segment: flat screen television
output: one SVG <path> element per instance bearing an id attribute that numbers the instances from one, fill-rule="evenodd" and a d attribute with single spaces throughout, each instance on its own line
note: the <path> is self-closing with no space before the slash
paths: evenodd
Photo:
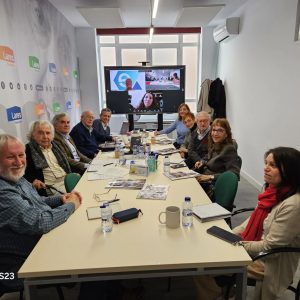
<path id="1" fill-rule="evenodd" d="M 117 114 L 143 114 L 166 113 L 176 113 L 180 104 L 185 102 L 185 66 L 179 65 L 175 66 L 113 66 L 105 66 L 104 68 L 106 95 L 106 101 L 107 107 L 111 109 L 112 113 Z"/>

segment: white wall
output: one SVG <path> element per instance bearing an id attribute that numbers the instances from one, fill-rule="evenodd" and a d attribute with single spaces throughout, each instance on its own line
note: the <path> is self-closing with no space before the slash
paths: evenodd
<path id="1" fill-rule="evenodd" d="M 76 43 L 78 54 L 80 77 L 80 88 L 82 104 L 82 111 L 89 110 L 93 111 L 96 118 L 98 118 L 100 110 L 99 101 L 98 76 L 97 46 L 95 29 L 89 28 L 75 28 Z"/>
<path id="2" fill-rule="evenodd" d="M 227 102 L 227 115 L 232 127 L 233 133 L 238 142 L 238 150 L 243 160 L 242 172 L 257 184 L 263 184 L 263 154 L 267 149 L 278 146 L 288 146 L 300 149 L 300 140 L 299 136 L 300 128 L 299 116 L 300 108 L 300 42 L 293 42 L 294 35 L 297 1 L 293 0 L 286 1 L 278 0 L 251 0 L 234 15 L 241 17 L 240 34 L 230 41 L 221 43 L 220 48 L 218 68 L 218 75 L 225 83 Z"/>

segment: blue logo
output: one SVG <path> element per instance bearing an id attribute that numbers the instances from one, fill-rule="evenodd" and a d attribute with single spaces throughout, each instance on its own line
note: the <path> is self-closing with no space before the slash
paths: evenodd
<path id="1" fill-rule="evenodd" d="M 56 73 L 56 65 L 53 63 L 49 63 L 49 72 L 54 73 Z"/>
<path id="2" fill-rule="evenodd" d="M 21 122 L 22 118 L 22 115 L 21 108 L 17 106 L 14 106 L 7 109 L 6 110 L 7 114 L 7 118 L 8 122 L 13 122 L 17 123 Z"/>
<path id="3" fill-rule="evenodd" d="M 117 72 L 113 80 L 119 90 L 126 90 L 126 81 L 127 79 L 131 79 L 132 81 L 132 89 L 135 90 L 140 90 L 142 89 L 139 83 L 138 82 L 138 78 L 139 72 L 137 71 L 122 70 Z"/>
<path id="4" fill-rule="evenodd" d="M 72 103 L 69 99 L 66 103 L 66 108 L 67 110 L 71 110 L 72 108 Z"/>

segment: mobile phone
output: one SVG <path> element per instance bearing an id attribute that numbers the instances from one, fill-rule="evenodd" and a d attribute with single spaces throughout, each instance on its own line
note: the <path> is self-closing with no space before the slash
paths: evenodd
<path id="1" fill-rule="evenodd" d="M 179 163 L 177 164 L 171 164 L 170 168 L 171 166 L 171 168 L 176 169 L 181 168 L 187 166 L 183 163 Z"/>

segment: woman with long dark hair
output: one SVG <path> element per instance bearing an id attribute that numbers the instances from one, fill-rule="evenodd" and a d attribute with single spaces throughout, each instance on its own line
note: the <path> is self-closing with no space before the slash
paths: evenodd
<path id="1" fill-rule="evenodd" d="M 284 147 L 277 147 L 266 152 L 265 157 L 264 178 L 266 190 L 258 196 L 258 203 L 255 209 L 249 218 L 233 230 L 235 234 L 240 235 L 244 240 L 242 243 L 244 247 L 251 256 L 256 256 L 259 252 L 281 247 L 300 247 L 300 228 L 299 224 L 300 208 L 300 152 L 294 148 Z M 280 298 L 292 281 L 297 267 L 300 255 L 297 253 L 278 253 L 278 254 L 255 261 L 248 266 L 248 276 L 262 281 L 261 286 L 258 286 L 257 294 L 261 300 L 270 300 Z M 200 277 L 197 281 L 198 293 L 199 299 L 215 299 L 222 291 L 216 284 L 213 277 Z"/>

